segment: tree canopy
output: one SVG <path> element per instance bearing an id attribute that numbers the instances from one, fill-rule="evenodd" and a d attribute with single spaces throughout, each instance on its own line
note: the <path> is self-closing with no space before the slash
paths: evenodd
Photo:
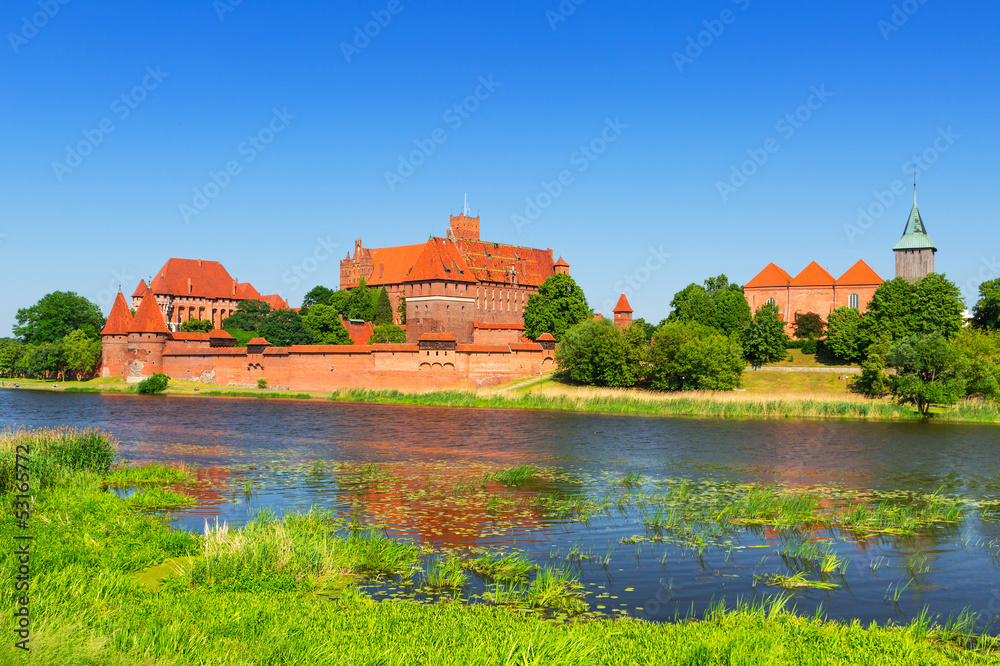
<path id="1" fill-rule="evenodd" d="M 811 340 L 815 340 L 822 337 L 826 327 L 821 318 L 817 313 L 809 312 L 798 317 L 794 324 L 794 336 L 798 339 Z"/>
<path id="2" fill-rule="evenodd" d="M 367 322 L 374 322 L 375 314 L 375 304 L 378 294 L 367 287 L 365 280 L 361 279 L 358 287 L 356 287 L 350 290 L 346 306 L 348 319 L 359 320 Z"/>
<path id="3" fill-rule="evenodd" d="M 58 342 L 75 330 L 81 330 L 88 338 L 97 339 L 105 323 L 105 319 L 98 305 L 73 292 L 62 292 L 56 291 L 44 296 L 32 307 L 18 310 L 16 314 L 17 323 L 13 328 L 14 334 L 27 344 L 33 345 Z"/>
<path id="4" fill-rule="evenodd" d="M 340 314 L 334 306 L 318 304 L 310 308 L 307 314 L 302 317 L 303 324 L 314 334 L 314 340 L 316 344 L 325 345 L 352 345 L 352 340 L 347 330 L 341 322 Z"/>
<path id="5" fill-rule="evenodd" d="M 550 333 L 560 341 L 570 327 L 593 317 L 583 291 L 571 276 L 564 274 L 557 274 L 548 278 L 540 287 L 538 293 L 530 296 L 524 311 L 525 336 L 535 339 L 545 333 Z"/>
<path id="6" fill-rule="evenodd" d="M 643 357 L 648 347 L 648 342 L 634 333 L 620 329 L 607 319 L 593 320 L 589 318 L 566 330 L 557 351 L 557 361 L 561 369 L 565 370 L 574 381 L 593 386 L 622 387 L 634 386 L 641 378 Z"/>
<path id="7" fill-rule="evenodd" d="M 227 330 L 231 328 L 247 331 L 259 331 L 264 318 L 273 310 L 268 303 L 250 298 L 239 303 L 236 310 L 227 318 L 222 323 L 222 328 Z"/>
<path id="8" fill-rule="evenodd" d="M 375 305 L 373 323 L 376 325 L 385 325 L 394 323 L 393 313 L 390 299 L 385 288 L 378 289 Z"/>
<path id="9" fill-rule="evenodd" d="M 65 369 L 78 377 L 93 374 L 100 363 L 102 355 L 102 344 L 100 339 L 96 340 L 89 337 L 81 330 L 75 330 L 62 340 Z"/>
<path id="10" fill-rule="evenodd" d="M 882 337 L 887 337 L 895 342 L 915 333 L 927 334 L 940 333 L 950 339 L 962 328 L 964 307 L 959 288 L 942 274 L 931 273 L 911 285 L 907 280 L 898 277 L 881 285 L 874 294 L 862 322 L 862 344 L 865 348 Z"/>
<path id="11" fill-rule="evenodd" d="M 389 322 L 389 324 L 375 326 L 368 342 L 369 344 L 392 343 L 401 344 L 406 342 L 406 332 L 401 328 Z"/>
<path id="12" fill-rule="evenodd" d="M 316 286 L 305 295 L 302 302 L 302 308 L 307 309 L 317 304 L 330 305 L 330 300 L 336 292 L 333 290 L 323 286 Z"/>
<path id="13" fill-rule="evenodd" d="M 943 333 L 935 332 L 928 334 L 915 334 L 904 338 L 896 343 L 886 357 L 889 365 L 896 369 L 896 375 L 891 378 L 892 393 L 901 404 L 914 404 L 924 418 L 928 418 L 932 405 L 952 405 L 965 395 L 968 362 L 958 350 L 950 344 Z"/>
<path id="14" fill-rule="evenodd" d="M 862 318 L 857 309 L 849 307 L 839 307 L 831 312 L 828 319 L 826 349 L 836 358 L 847 363 L 857 362 L 863 358 L 861 339 L 861 328 Z"/>
<path id="15" fill-rule="evenodd" d="M 979 287 L 979 299 L 973 310 L 973 325 L 978 328 L 996 330 L 1000 329 L 1000 278 L 981 283 Z"/>
<path id="16" fill-rule="evenodd" d="M 692 283 L 674 295 L 670 305 L 672 310 L 665 321 L 670 322 L 693 322 L 718 329 L 728 336 L 740 333 L 752 318 L 751 310 L 740 286 L 730 282 L 726 276 L 722 274 L 705 280 L 703 285 Z"/>
<path id="17" fill-rule="evenodd" d="M 212 321 L 208 320 L 195 319 L 191 319 L 181 324 L 181 332 L 210 333 L 214 330 L 214 325 Z"/>
<path id="18" fill-rule="evenodd" d="M 289 309 L 273 310 L 263 318 L 258 329 L 259 334 L 274 346 L 281 347 L 296 345 L 311 345 L 314 341 L 313 332 L 305 326 L 300 315 L 294 311 Z"/>
<path id="19" fill-rule="evenodd" d="M 665 390 L 730 390 L 739 386 L 742 374 L 746 367 L 739 342 L 722 333 L 718 329 L 694 322 L 668 322 L 656 330 L 651 351 L 650 387 L 654 389 Z"/>
<path id="20" fill-rule="evenodd" d="M 766 303 L 758 309 L 749 323 L 745 325 L 741 335 L 743 353 L 746 360 L 754 367 L 760 367 L 765 364 L 779 360 L 786 354 L 789 341 L 778 307 L 772 303 Z"/>

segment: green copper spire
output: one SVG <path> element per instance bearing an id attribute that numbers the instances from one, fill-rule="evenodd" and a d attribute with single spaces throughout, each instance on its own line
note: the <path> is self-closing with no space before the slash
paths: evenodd
<path id="1" fill-rule="evenodd" d="M 907 224 L 903 235 L 893 249 L 898 250 L 930 249 L 936 251 L 937 249 L 933 242 L 927 234 L 926 229 L 915 201 Z"/>

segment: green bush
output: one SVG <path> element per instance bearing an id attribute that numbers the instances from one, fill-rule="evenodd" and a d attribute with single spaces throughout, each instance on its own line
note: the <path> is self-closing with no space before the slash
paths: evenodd
<path id="1" fill-rule="evenodd" d="M 169 377 L 165 374 L 161 373 L 157 373 L 152 376 L 144 380 L 138 384 L 138 393 L 151 395 L 163 392 L 168 386 Z"/>
<path id="2" fill-rule="evenodd" d="M 805 339 L 801 347 L 803 354 L 813 355 L 817 353 L 817 341 L 814 339 Z"/>
<path id="3" fill-rule="evenodd" d="M 262 377 L 257 380 L 257 385 L 258 389 L 264 389 L 268 388 L 268 384 L 267 379 Z"/>
<path id="4" fill-rule="evenodd" d="M 9 493 L 17 482 L 29 479 L 32 490 L 50 485 L 51 478 L 61 472 L 73 471 L 106 472 L 115 458 L 117 441 L 108 434 L 92 429 L 60 429 L 10 430 L 0 433 L 0 492 Z M 21 463 L 28 459 L 29 476 L 23 477 L 23 467 L 19 474 L 16 465 L 18 453 L 22 454 Z M 28 452 L 25 457 L 24 449 L 18 450 L 19 446 L 26 447 Z"/>

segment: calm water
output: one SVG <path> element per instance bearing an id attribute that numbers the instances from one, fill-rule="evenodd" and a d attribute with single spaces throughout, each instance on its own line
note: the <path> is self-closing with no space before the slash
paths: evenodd
<path id="1" fill-rule="evenodd" d="M 690 549 L 667 543 L 621 543 L 631 536 L 650 536 L 637 511 L 626 510 L 583 522 L 551 519 L 533 509 L 490 510 L 469 499 L 429 502 L 420 499 L 463 478 L 525 463 L 556 472 L 555 480 L 530 492 L 601 494 L 630 471 L 651 479 L 687 479 L 889 491 L 943 492 L 977 501 L 1000 501 L 1000 429 L 986 426 L 689 420 L 525 411 L 360 405 L 314 401 L 269 401 L 70 394 L 1 390 L 0 426 L 93 426 L 110 431 L 121 440 L 120 454 L 131 461 L 181 463 L 198 467 L 197 507 L 174 514 L 178 528 L 202 531 L 206 519 L 241 524 L 263 507 L 280 513 L 319 506 L 382 524 L 389 533 L 446 548 L 500 547 L 524 549 L 538 564 L 565 563 L 577 567 L 592 608 L 659 620 L 701 610 L 713 599 L 759 598 L 778 591 L 753 582 L 756 574 L 789 573 L 776 550 L 781 534 L 744 530 L 728 535 L 732 548 L 709 547 L 699 556 Z M 905 621 L 926 607 L 943 617 L 968 608 L 990 620 L 1000 614 L 1000 524 L 975 514 L 958 526 L 939 526 L 907 538 L 887 538 L 862 544 L 837 540 L 837 552 L 853 558 L 837 589 L 805 591 L 796 597 L 799 611 L 811 612 L 819 603 L 830 617 Z M 342 465 L 377 463 L 403 481 L 389 489 L 360 490 L 343 482 Z M 594 559 L 566 559 L 571 550 L 594 554 Z M 242 490 L 248 480 L 254 489 L 248 497 Z M 892 597 L 896 587 L 904 589 L 896 603 Z M 598 562 L 610 553 L 607 567 Z"/>

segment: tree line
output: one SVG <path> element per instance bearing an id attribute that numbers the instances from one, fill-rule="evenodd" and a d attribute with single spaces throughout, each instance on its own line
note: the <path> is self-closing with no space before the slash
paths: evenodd
<path id="1" fill-rule="evenodd" d="M 79 378 L 93 374 L 100 365 L 101 355 L 100 331 L 104 328 L 105 319 L 98 305 L 72 292 L 56 292 L 44 296 L 32 307 L 19 309 L 16 314 L 16 323 L 13 329 L 16 338 L 0 338 L 0 378 L 42 378 L 54 376 L 65 382 L 67 376 Z"/>

